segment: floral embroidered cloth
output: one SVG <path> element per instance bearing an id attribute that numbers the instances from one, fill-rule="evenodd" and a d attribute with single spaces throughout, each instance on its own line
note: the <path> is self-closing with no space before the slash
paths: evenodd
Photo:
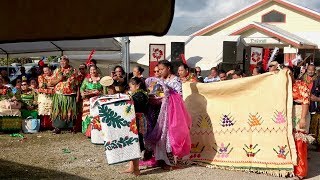
<path id="1" fill-rule="evenodd" d="M 294 164 L 296 164 L 296 151 L 292 129 L 292 109 L 293 105 L 292 90 L 292 84 L 290 76 L 283 70 L 276 74 L 268 73 L 256 76 L 233 80 L 218 82 L 209 84 L 189 83 L 183 83 L 183 95 L 188 110 L 191 115 L 193 121 L 191 131 L 192 146 L 190 155 L 188 158 L 201 164 L 206 164 L 210 167 L 264 173 L 277 176 L 293 175 Z"/>
<path id="2" fill-rule="evenodd" d="M 91 101 L 91 106 L 98 106 L 100 119 L 101 123 L 101 127 L 104 134 L 105 143 L 104 143 L 108 164 L 114 164 L 132 160 L 140 158 L 140 149 L 138 135 L 138 130 L 137 130 L 135 113 L 133 103 L 127 95 L 118 94 L 114 96 L 103 96 L 97 97 L 95 101 Z"/>

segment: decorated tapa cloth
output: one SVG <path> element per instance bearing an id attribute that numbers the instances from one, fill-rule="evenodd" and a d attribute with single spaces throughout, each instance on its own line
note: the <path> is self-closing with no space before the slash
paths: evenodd
<path id="1" fill-rule="evenodd" d="M 110 96 L 103 96 L 97 99 L 92 105 L 98 105 L 99 110 L 99 114 L 101 122 L 102 130 L 105 135 L 105 141 L 104 145 L 105 147 L 108 164 L 114 164 L 141 158 L 140 157 L 140 150 L 138 134 L 138 130 L 137 130 L 135 113 L 133 103 L 127 95 L 118 95 L 118 98 L 110 99 Z"/>
<path id="2" fill-rule="evenodd" d="M 297 154 L 292 129 L 292 111 L 293 103 L 291 78 L 284 70 L 276 74 L 268 73 L 256 76 L 234 80 L 218 82 L 209 84 L 187 83 L 183 84 L 183 95 L 188 110 L 192 117 L 193 122 L 191 130 L 192 146 L 190 158 L 192 160 L 211 167 L 234 170 L 240 170 L 252 172 L 265 173 L 276 176 L 280 176 L 293 175 L 294 166 L 297 162 Z"/>
<path id="3" fill-rule="evenodd" d="M 22 122 L 21 117 L 21 113 L 19 109 L 11 109 L 10 106 L 10 102 L 6 100 L 2 100 L 1 102 L 0 100 L 0 132 L 15 131 L 20 131 L 21 129 L 21 124 Z"/>
<path id="4" fill-rule="evenodd" d="M 45 116 L 46 115 L 51 115 L 52 101 L 52 95 L 45 94 L 41 93 L 39 93 L 38 96 L 38 111 L 39 115 Z"/>

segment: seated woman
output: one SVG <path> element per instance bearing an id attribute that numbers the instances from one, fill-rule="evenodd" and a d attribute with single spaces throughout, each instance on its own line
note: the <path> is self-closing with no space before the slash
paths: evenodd
<path id="1" fill-rule="evenodd" d="M 18 109 L 22 108 L 21 107 L 21 103 L 19 101 L 20 97 L 19 93 L 14 94 L 9 87 L 5 86 L 4 81 L 4 80 L 0 75 L 0 115 L 4 116 L 8 116 L 12 115 L 10 109 L 17 109 L 18 114 L 20 113 Z"/>
<path id="2" fill-rule="evenodd" d="M 180 65 L 178 69 L 178 74 L 180 78 L 181 82 L 196 82 L 198 81 L 196 76 L 192 73 L 190 73 L 190 69 L 187 64 L 184 64 L 184 63 Z"/>
<path id="3" fill-rule="evenodd" d="M 21 104 L 19 100 L 19 95 L 18 93 L 14 94 L 9 87 L 8 87 L 4 85 L 4 81 L 2 77 L 0 77 L 0 117 L 1 115 L 0 124 L 0 132 L 5 132 L 20 131 L 21 129 L 21 117 L 20 119 L 21 114 L 20 112 Z"/>
<path id="4" fill-rule="evenodd" d="M 37 95 L 35 91 L 28 86 L 27 80 L 23 80 L 21 86 L 21 100 L 22 104 L 21 111 L 21 115 L 23 119 L 27 118 L 31 116 L 33 118 L 37 118 L 38 114 L 37 107 Z"/>
<path id="5" fill-rule="evenodd" d="M 87 76 L 84 80 L 80 88 L 80 92 L 83 100 L 83 104 L 82 109 L 83 107 L 82 118 L 82 133 L 85 133 L 89 138 L 90 136 L 90 130 L 89 125 L 92 119 L 91 117 L 90 119 L 90 98 L 93 97 L 97 96 L 102 94 L 103 90 L 103 88 L 99 81 L 100 81 L 100 76 L 97 72 L 97 70 L 96 66 L 92 65 L 89 68 L 89 70 L 90 76 Z"/>
<path id="6" fill-rule="evenodd" d="M 30 88 L 36 92 L 37 92 L 38 88 L 38 83 L 36 79 L 30 79 Z"/>

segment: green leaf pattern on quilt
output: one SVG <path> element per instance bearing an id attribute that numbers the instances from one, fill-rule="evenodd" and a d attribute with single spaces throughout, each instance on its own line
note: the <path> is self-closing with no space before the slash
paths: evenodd
<path id="1" fill-rule="evenodd" d="M 126 101 L 117 101 L 119 102 L 115 102 L 114 105 L 115 106 L 122 106 L 126 105 Z"/>
<path id="2" fill-rule="evenodd" d="M 102 122 L 107 124 L 108 127 L 112 126 L 113 128 L 117 128 L 121 129 L 121 127 L 126 126 L 124 127 L 129 127 L 130 123 L 124 119 L 116 112 L 109 108 L 108 107 L 107 105 L 102 105 L 104 106 L 99 106 L 99 115 L 101 118 Z"/>
<path id="3" fill-rule="evenodd" d="M 108 151 L 115 149 L 122 148 L 128 146 L 133 145 L 134 142 L 138 142 L 138 138 L 131 137 L 125 136 L 127 137 L 120 137 L 119 140 L 113 140 L 112 142 L 108 141 L 110 142 L 105 142 L 105 146 L 106 150 L 110 150 Z"/>

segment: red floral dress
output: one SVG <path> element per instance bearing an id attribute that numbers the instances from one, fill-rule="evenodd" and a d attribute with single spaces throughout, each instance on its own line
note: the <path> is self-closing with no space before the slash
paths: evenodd
<path id="1" fill-rule="evenodd" d="M 54 88 L 52 87 L 48 87 L 47 85 L 51 77 L 49 76 L 47 76 L 43 74 L 44 75 L 40 75 L 38 78 L 38 82 L 40 86 L 41 85 L 40 87 L 39 85 L 38 92 L 38 93 L 49 94 L 53 94 L 54 92 Z"/>
<path id="2" fill-rule="evenodd" d="M 60 78 L 63 76 L 63 78 L 55 87 L 55 92 L 58 94 L 68 95 L 77 94 L 78 77 L 77 70 L 70 66 L 69 68 L 58 68 L 54 71 L 53 75 L 53 79 Z"/>
<path id="3" fill-rule="evenodd" d="M 305 130 L 307 131 L 309 130 L 310 120 L 310 115 L 308 112 L 306 119 L 306 126 L 304 129 L 300 129 L 299 123 L 301 119 L 302 110 L 302 106 L 300 105 L 309 105 L 310 103 L 310 91 L 308 87 L 307 83 L 306 83 L 302 81 L 298 80 L 294 82 L 292 90 L 294 103 L 295 102 L 299 104 L 293 107 L 293 118 L 294 136 L 298 159 L 297 160 L 297 164 L 294 168 L 294 174 L 297 176 L 302 177 L 306 177 L 307 175 L 308 170 L 307 149 L 308 144 L 306 143 L 309 141 L 310 137 Z"/>
<path id="4" fill-rule="evenodd" d="M 297 80 L 293 85 L 292 91 L 293 95 L 293 100 L 298 103 L 301 104 L 310 104 L 310 91 L 306 83 L 300 80 Z"/>

